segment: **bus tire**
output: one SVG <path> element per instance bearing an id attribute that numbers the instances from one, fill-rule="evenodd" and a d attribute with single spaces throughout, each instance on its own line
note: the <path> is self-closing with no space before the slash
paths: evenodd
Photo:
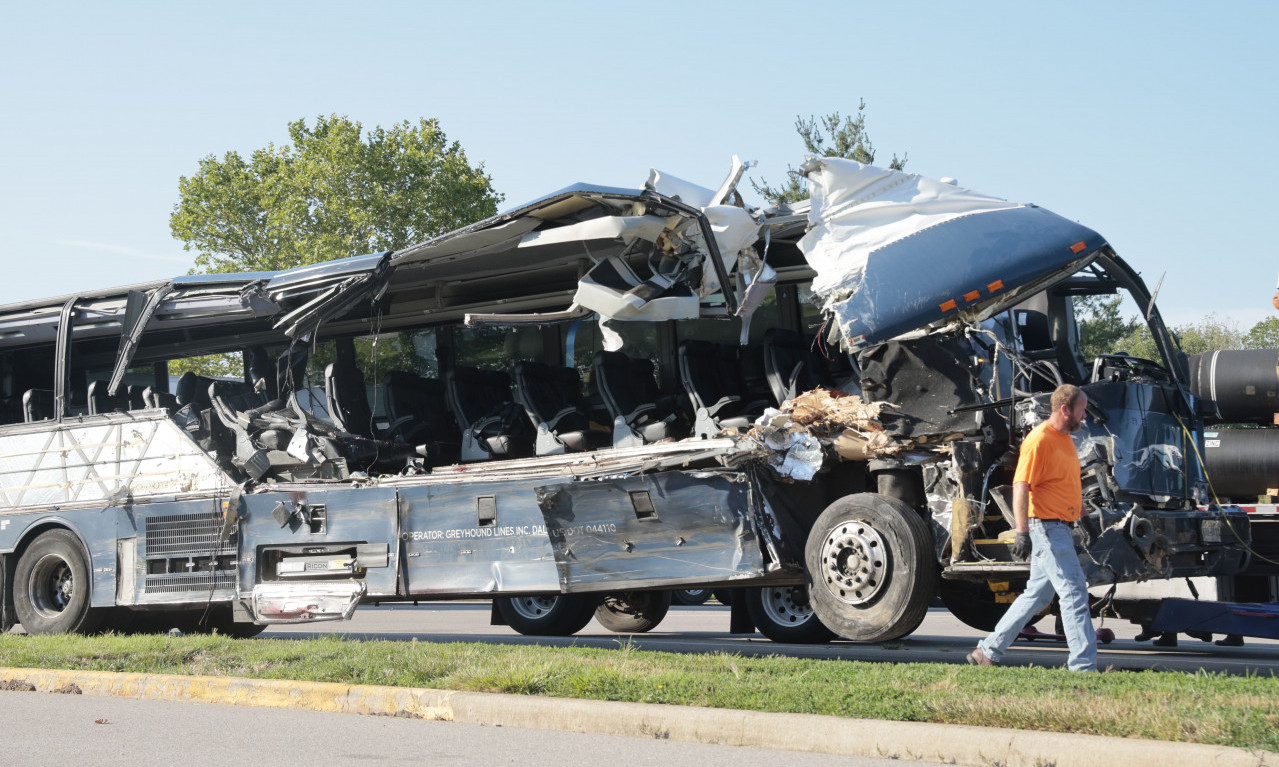
<path id="1" fill-rule="evenodd" d="M 0 634 L 8 633 L 17 622 L 14 612 L 12 597 L 13 589 L 12 590 L 13 576 L 12 569 L 15 563 L 11 556 L 0 555 Z"/>
<path id="2" fill-rule="evenodd" d="M 78 538 L 67 529 L 54 529 L 40 534 L 21 555 L 15 569 L 13 600 L 17 620 L 29 634 L 91 633 L 97 628 L 106 612 L 91 607 L 92 584 L 88 556 Z"/>
<path id="3" fill-rule="evenodd" d="M 807 585 L 793 586 L 776 586 L 746 589 L 741 592 L 751 619 L 760 633 L 771 641 L 783 643 L 804 644 L 825 644 L 836 635 L 822 623 L 810 603 Z"/>
<path id="4" fill-rule="evenodd" d="M 669 611 L 672 599 L 671 591 L 628 591 L 606 594 L 594 613 L 595 619 L 605 628 L 616 633 L 643 633 L 651 630 L 660 624 Z"/>
<path id="5" fill-rule="evenodd" d="M 839 498 L 822 512 L 810 531 L 805 548 L 805 563 L 810 578 L 809 599 L 821 622 L 838 635 L 856 642 L 886 642 L 908 635 L 921 624 L 936 590 L 938 570 L 933 549 L 931 532 L 920 514 L 901 500 L 874 493 L 860 493 Z"/>
<path id="6" fill-rule="evenodd" d="M 508 626 L 521 634 L 532 636 L 571 636 L 586 626 L 593 616 L 597 602 L 594 598 L 582 595 L 558 594 L 500 598 L 494 600 L 495 605 Z"/>
<path id="7" fill-rule="evenodd" d="M 712 593 L 710 589 L 680 589 L 672 592 L 672 603 L 677 605 L 688 606 L 696 606 L 701 605 L 708 601 L 711 597 Z"/>

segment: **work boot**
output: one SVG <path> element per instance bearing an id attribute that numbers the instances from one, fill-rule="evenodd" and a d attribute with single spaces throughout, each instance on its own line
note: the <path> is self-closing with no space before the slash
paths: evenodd
<path id="1" fill-rule="evenodd" d="M 968 663 L 972 665 L 987 666 L 998 666 L 999 664 L 987 656 L 980 646 L 978 646 L 966 656 Z"/>
<path id="2" fill-rule="evenodd" d="M 1244 646 L 1244 641 L 1241 635 L 1229 634 L 1221 639 L 1216 641 L 1214 645 L 1225 647 L 1240 647 Z"/>
<path id="3" fill-rule="evenodd" d="M 1160 636 L 1152 641 L 1152 645 L 1163 647 L 1176 647 L 1178 644 L 1177 632 L 1163 632 Z"/>

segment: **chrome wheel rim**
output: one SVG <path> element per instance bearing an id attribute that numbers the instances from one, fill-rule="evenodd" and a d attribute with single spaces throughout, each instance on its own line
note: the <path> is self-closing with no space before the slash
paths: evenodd
<path id="1" fill-rule="evenodd" d="M 511 599 L 511 606 L 516 613 L 523 618 L 531 620 L 544 619 L 558 603 L 559 598 L 556 594 L 551 596 L 535 596 L 519 597 Z"/>
<path id="2" fill-rule="evenodd" d="M 824 540 L 821 555 L 821 580 L 834 597 L 850 605 L 862 605 L 873 599 L 883 587 L 888 569 L 888 552 L 881 535 L 866 522 L 856 520 L 843 523 L 830 531 Z"/>
<path id="3" fill-rule="evenodd" d="M 813 618 L 814 612 L 808 598 L 807 589 L 801 586 L 773 587 L 763 589 L 761 594 L 763 611 L 772 622 L 778 625 L 800 625 Z"/>
<path id="4" fill-rule="evenodd" d="M 67 609 L 75 595 L 75 578 L 69 563 L 59 556 L 51 554 L 43 557 L 37 562 L 31 573 L 28 591 L 29 601 L 37 613 L 46 618 L 55 618 Z"/>

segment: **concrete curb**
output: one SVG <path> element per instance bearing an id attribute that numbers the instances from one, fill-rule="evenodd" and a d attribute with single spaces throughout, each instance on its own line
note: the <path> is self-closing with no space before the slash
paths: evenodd
<path id="1" fill-rule="evenodd" d="M 0 685 L 10 689 L 27 685 L 39 691 L 306 710 L 417 718 L 506 726 L 867 757 L 908 759 L 985 767 L 996 764 L 1006 767 L 1114 767 L 1166 767 L 1170 764 L 1192 764 L 1213 767 L 1279 767 L 1279 753 L 1216 746 L 971 726 L 848 719 L 823 715 L 767 713 L 667 705 L 614 702 L 378 686 L 219 677 L 12 668 L 0 667 Z"/>

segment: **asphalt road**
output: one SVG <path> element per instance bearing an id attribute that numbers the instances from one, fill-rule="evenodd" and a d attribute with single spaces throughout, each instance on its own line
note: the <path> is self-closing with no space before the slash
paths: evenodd
<path id="1" fill-rule="evenodd" d="M 351 621 L 271 627 L 260 636 L 282 638 L 337 633 L 352 637 L 439 642 L 473 642 L 562 646 L 616 647 L 627 640 L 639 649 L 689 653 L 723 652 L 743 654 L 897 662 L 965 663 L 965 656 L 982 634 L 958 621 L 946 610 L 934 607 L 915 634 L 893 643 L 862 645 L 839 641 L 824 645 L 794 645 L 774 643 L 758 635 L 729 635 L 729 608 L 711 604 L 695 607 L 673 606 L 666 619 L 652 633 L 633 635 L 615 635 L 594 621 L 573 638 L 525 637 L 505 626 L 490 626 L 490 605 L 485 601 L 361 606 Z M 1204 670 L 1234 674 L 1279 672 L 1279 640 L 1247 639 L 1244 647 L 1224 648 L 1182 635 L 1176 648 L 1163 648 L 1133 641 L 1140 628 L 1127 622 L 1108 621 L 1095 623 L 1112 629 L 1118 637 L 1109 645 L 1100 645 L 1099 666 L 1121 669 Z M 1068 652 L 1064 643 L 1037 641 L 1015 643 L 1006 660 L 1007 665 L 1063 666 Z"/>
<path id="2" fill-rule="evenodd" d="M 398 765 L 555 765 L 559 767 L 594 767 L 612 762 L 634 767 L 664 767 L 691 763 L 703 767 L 740 767 L 744 764 L 778 764 L 790 767 L 882 767 L 923 763 L 687 743 L 671 741 L 396 718 L 31 692 L 0 692 L 0 754 L 6 767 L 80 764 L 131 767 L 141 764 L 269 764 L 273 767 L 312 767 L 318 764 Z"/>

